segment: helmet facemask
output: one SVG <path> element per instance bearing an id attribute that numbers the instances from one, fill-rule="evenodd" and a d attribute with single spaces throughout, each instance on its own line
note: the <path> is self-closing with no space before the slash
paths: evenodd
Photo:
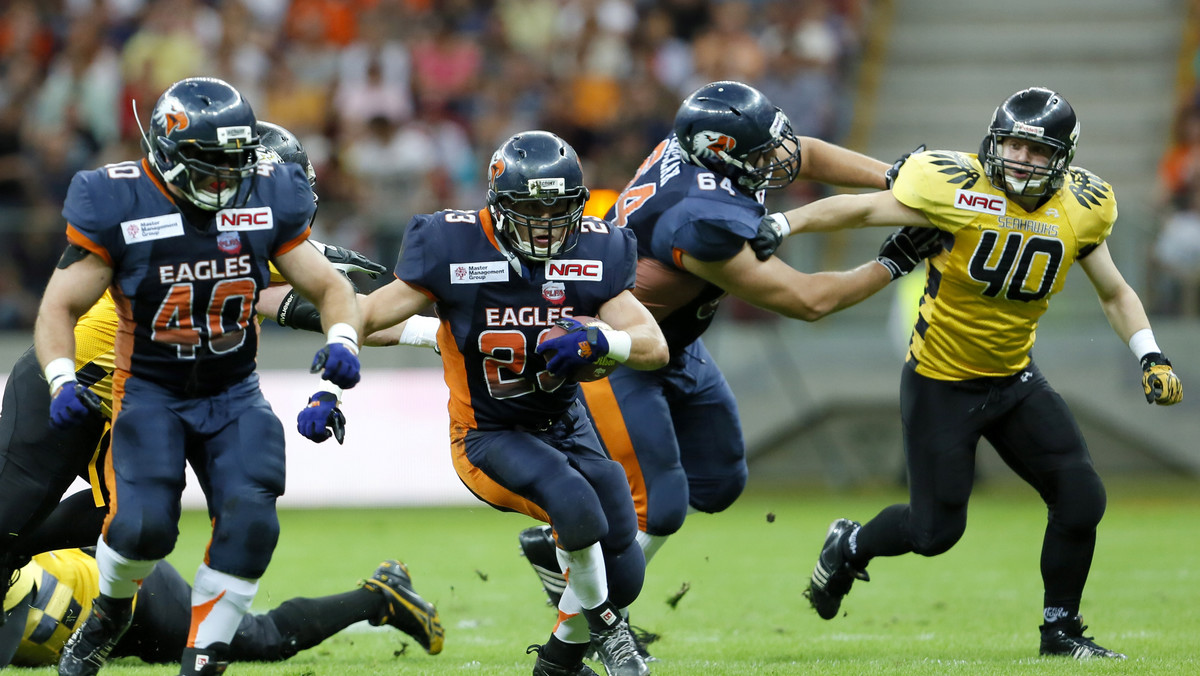
<path id="1" fill-rule="evenodd" d="M 582 185 L 568 191 L 564 178 L 534 178 L 528 180 L 528 188 L 526 193 L 489 191 L 488 203 L 498 231 L 503 237 L 506 244 L 524 258 L 537 261 L 545 261 L 570 251 L 578 243 L 585 204 L 588 197 L 588 190 Z"/>
<path id="2" fill-rule="evenodd" d="M 1018 133 L 994 132 L 985 140 L 984 161 L 988 177 L 993 186 L 1011 195 L 1020 196 L 1039 197 L 1055 193 L 1062 187 L 1066 172 L 1072 158 L 1073 153 L 1061 143 L 1052 138 L 1034 136 Z M 1009 138 L 1020 139 L 1044 145 L 1053 150 L 1046 166 L 1004 158 L 1001 146 L 1004 140 Z M 1028 173 L 1026 178 L 1014 178 L 1012 172 Z"/>
<path id="3" fill-rule="evenodd" d="M 175 160 L 169 168 L 160 166 L 164 179 L 179 188 L 187 199 L 201 209 L 212 211 L 240 206 L 248 199 L 250 190 L 242 191 L 243 182 L 252 181 L 256 173 L 257 141 L 245 142 L 238 141 L 230 145 L 214 147 L 195 141 L 189 141 L 176 144 L 164 138 L 158 138 L 159 145 L 166 157 L 174 156 Z M 174 145 L 172 152 L 166 149 Z"/>

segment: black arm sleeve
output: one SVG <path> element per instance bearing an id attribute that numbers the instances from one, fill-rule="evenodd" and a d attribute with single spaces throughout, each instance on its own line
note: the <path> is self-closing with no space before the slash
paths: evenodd
<path id="1" fill-rule="evenodd" d="M 282 326 L 322 333 L 321 317 L 317 308 L 313 303 L 302 296 L 293 288 L 288 293 L 281 303 L 276 316 L 277 323 Z"/>

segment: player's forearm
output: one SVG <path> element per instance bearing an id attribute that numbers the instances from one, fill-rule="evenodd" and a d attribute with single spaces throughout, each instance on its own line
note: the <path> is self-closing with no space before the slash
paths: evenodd
<path id="1" fill-rule="evenodd" d="M 317 306 L 320 312 L 322 328 L 327 332 L 333 326 L 337 324 L 345 324 L 351 327 L 361 336 L 364 331 L 362 315 L 356 295 L 348 281 L 338 279 L 338 284 L 328 286 L 322 293 Z"/>
<path id="2" fill-rule="evenodd" d="M 1123 342 L 1127 343 L 1133 334 L 1143 329 L 1150 328 L 1150 322 L 1139 297 L 1127 284 L 1122 291 L 1111 298 L 1101 300 L 1101 305 L 1110 325 Z"/>
<path id="3" fill-rule="evenodd" d="M 631 343 L 629 355 L 624 361 L 625 365 L 636 370 L 653 370 L 664 367 L 669 359 L 669 350 L 660 329 L 656 323 L 634 325 L 626 330 L 631 339 Z"/>
<path id="4" fill-rule="evenodd" d="M 882 189 L 886 187 L 885 172 L 889 169 L 889 165 L 870 157 L 843 147 L 810 137 L 800 137 L 803 157 L 799 178 L 818 181 L 837 186 Z"/>
<path id="5" fill-rule="evenodd" d="M 868 226 L 869 207 L 855 195 L 834 195 L 788 211 L 783 213 L 790 227 L 790 234 L 834 231 Z"/>
<path id="6" fill-rule="evenodd" d="M 759 306 L 791 318 L 812 322 L 859 303 L 890 284 L 891 277 L 885 267 L 873 261 L 847 271 L 829 271 L 806 275 L 799 273 L 801 278 L 780 288 L 774 293 L 763 297 L 746 299 Z"/>
<path id="7" fill-rule="evenodd" d="M 75 348 L 74 326 L 78 318 L 62 308 L 48 308 L 44 302 L 36 320 L 34 330 L 35 349 L 40 366 L 44 368 L 53 360 L 61 358 L 69 358 L 74 360 Z"/>

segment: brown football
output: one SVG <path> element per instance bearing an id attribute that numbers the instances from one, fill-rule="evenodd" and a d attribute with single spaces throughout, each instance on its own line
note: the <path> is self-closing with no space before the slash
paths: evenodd
<path id="1" fill-rule="evenodd" d="M 576 382 L 592 382 L 606 377 L 619 367 L 620 363 L 609 357 L 605 356 L 600 358 L 595 362 L 581 366 L 571 374 L 570 379 Z M 556 323 L 552 326 L 539 337 L 539 343 L 548 339 L 556 338 L 566 334 L 568 330 Z M 612 329 L 609 325 L 597 318 L 585 316 L 576 316 L 571 317 L 585 326 L 597 326 L 603 329 Z M 544 354 L 548 360 L 551 355 L 551 350 Z"/>

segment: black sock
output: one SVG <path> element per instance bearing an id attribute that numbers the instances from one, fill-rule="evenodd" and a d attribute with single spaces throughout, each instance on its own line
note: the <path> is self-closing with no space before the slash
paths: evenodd
<path id="1" fill-rule="evenodd" d="M 589 625 L 589 630 L 593 633 L 602 633 L 609 630 L 615 625 L 623 619 L 619 609 L 611 601 L 607 600 L 596 608 L 590 609 L 584 609 L 583 613 Z"/>
<path id="2" fill-rule="evenodd" d="M 550 638 L 542 648 L 541 655 L 548 661 L 560 666 L 569 667 L 581 664 L 589 645 L 588 643 L 576 644 L 564 642 L 552 634 Z"/>
<path id="3" fill-rule="evenodd" d="M 316 598 L 296 598 L 285 602 L 267 614 L 284 637 L 292 641 L 296 650 L 303 650 L 314 646 L 341 630 L 361 620 L 375 618 L 379 615 L 381 604 L 384 600 L 381 595 L 363 588 L 339 594 Z"/>

